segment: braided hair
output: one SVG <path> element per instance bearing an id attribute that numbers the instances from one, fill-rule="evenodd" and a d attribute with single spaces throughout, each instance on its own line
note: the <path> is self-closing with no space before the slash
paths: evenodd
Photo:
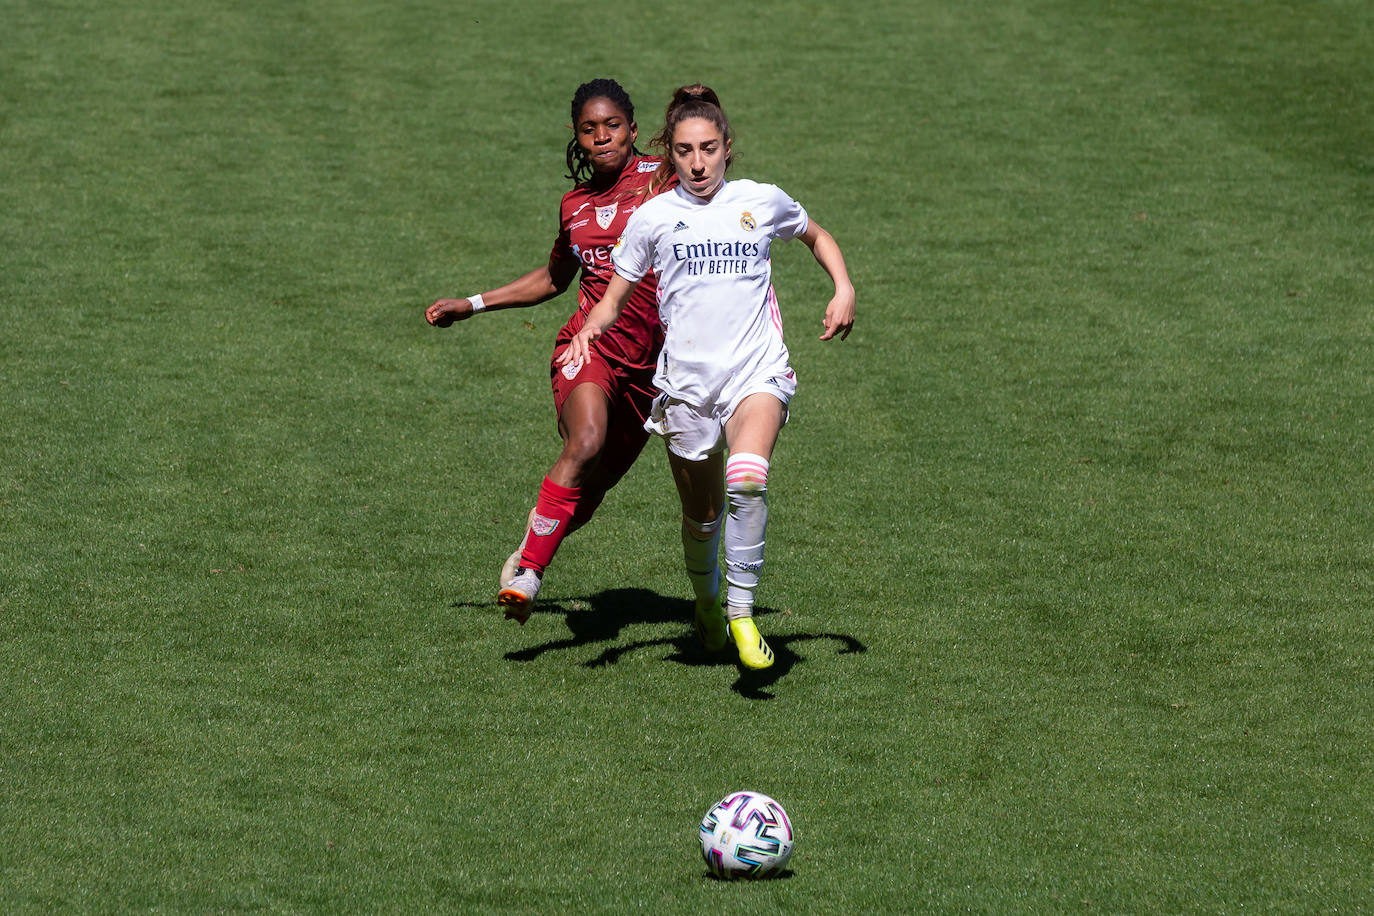
<path id="1" fill-rule="evenodd" d="M 565 157 L 568 169 L 568 178 L 580 183 L 592 178 L 593 168 L 585 151 L 578 142 L 576 135 L 576 126 L 583 107 L 592 99 L 605 98 L 623 112 L 629 122 L 634 123 L 634 106 L 626 90 L 614 79 L 599 78 L 585 82 L 578 87 L 571 102 L 571 117 L 575 135 L 567 144 Z M 632 153 L 639 156 L 640 152 L 632 143 Z"/>
<path id="2" fill-rule="evenodd" d="M 712 89 L 700 83 L 676 89 L 666 110 L 664 128 L 650 142 L 650 146 L 662 148 L 664 157 L 650 183 L 650 192 L 655 193 L 666 185 L 675 174 L 671 146 L 678 123 L 691 118 L 702 118 L 716 125 L 727 143 L 733 140 L 733 134 L 717 93 Z M 724 168 L 728 169 L 733 159 L 733 151 L 728 151 Z"/>

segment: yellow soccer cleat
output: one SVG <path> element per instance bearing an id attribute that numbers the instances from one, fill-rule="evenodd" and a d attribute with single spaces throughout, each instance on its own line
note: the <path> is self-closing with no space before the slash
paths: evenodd
<path id="1" fill-rule="evenodd" d="M 759 632 L 752 618 L 741 618 L 729 620 L 729 629 L 739 653 L 741 663 L 751 669 L 765 669 L 773 664 L 774 654 Z"/>
<path id="2" fill-rule="evenodd" d="M 722 649 L 727 641 L 727 626 L 719 594 L 713 600 L 705 605 L 700 599 L 696 603 L 694 623 L 697 636 L 705 650 L 713 653 Z"/>

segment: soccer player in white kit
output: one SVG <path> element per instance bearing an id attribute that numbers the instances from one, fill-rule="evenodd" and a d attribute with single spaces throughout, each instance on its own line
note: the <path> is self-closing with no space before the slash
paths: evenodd
<path id="1" fill-rule="evenodd" d="M 645 202 L 630 218 L 612 256 L 616 274 L 559 360 L 565 365 L 592 358 L 591 343 L 616 321 L 639 280 L 652 270 L 658 277 L 658 306 L 666 337 L 653 382 L 661 390 L 645 428 L 665 438 L 670 465 L 682 504 L 684 560 L 696 596 L 695 626 L 707 650 L 717 651 L 732 637 L 745 667 L 770 667 L 774 656 L 751 617 L 763 559 L 769 461 L 796 387 L 772 285 L 769 251 L 772 240 L 802 239 L 831 278 L 835 292 L 825 311 L 823 340 L 847 338 L 855 317 L 855 293 L 840 249 L 830 234 L 809 218 L 803 207 L 775 186 L 745 180 L 725 181 L 733 137 L 715 92 L 699 84 L 676 90 L 659 141 L 668 153 L 662 169 L 676 171 L 679 187 Z M 724 529 L 727 593 L 722 610 L 718 558 L 724 509 L 729 513 Z"/>

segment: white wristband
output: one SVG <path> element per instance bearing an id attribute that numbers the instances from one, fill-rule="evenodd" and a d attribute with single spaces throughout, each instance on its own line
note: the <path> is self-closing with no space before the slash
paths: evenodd
<path id="1" fill-rule="evenodd" d="M 477 294 L 466 297 L 471 305 L 471 310 L 474 314 L 486 308 L 485 302 L 480 294 Z"/>

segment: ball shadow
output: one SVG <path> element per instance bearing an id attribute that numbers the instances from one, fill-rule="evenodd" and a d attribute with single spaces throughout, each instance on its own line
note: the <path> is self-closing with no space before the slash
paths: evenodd
<path id="1" fill-rule="evenodd" d="M 793 869 L 787 868 L 780 872 L 763 878 L 733 877 L 725 877 L 712 873 L 709 869 L 703 872 L 702 877 L 715 882 L 726 883 L 757 881 L 766 881 L 766 882 L 791 880 L 794 875 Z"/>

